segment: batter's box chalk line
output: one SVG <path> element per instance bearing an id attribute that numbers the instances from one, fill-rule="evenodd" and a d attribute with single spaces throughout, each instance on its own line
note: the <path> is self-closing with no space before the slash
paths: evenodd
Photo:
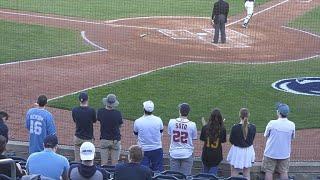
<path id="1" fill-rule="evenodd" d="M 163 33 L 161 34 L 165 34 L 164 35 L 176 40 L 181 39 L 179 40 L 195 39 L 196 35 L 193 33 L 187 30 L 175 30 L 163 29 L 159 29 L 158 32 Z"/>
<path id="2" fill-rule="evenodd" d="M 246 48 L 250 47 L 249 44 L 252 43 L 252 39 L 247 35 L 229 28 L 226 29 L 227 41 L 230 42 L 225 45 L 214 45 L 221 48 Z M 201 29 L 211 35 L 210 40 L 213 38 L 214 33 L 214 29 L 206 28 L 208 29 Z"/>

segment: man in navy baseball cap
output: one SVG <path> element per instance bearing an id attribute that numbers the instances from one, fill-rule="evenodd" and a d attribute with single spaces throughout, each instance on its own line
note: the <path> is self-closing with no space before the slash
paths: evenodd
<path id="1" fill-rule="evenodd" d="M 88 100 L 88 94 L 85 92 L 81 92 L 79 95 L 79 100 L 80 102 L 84 102 Z"/>

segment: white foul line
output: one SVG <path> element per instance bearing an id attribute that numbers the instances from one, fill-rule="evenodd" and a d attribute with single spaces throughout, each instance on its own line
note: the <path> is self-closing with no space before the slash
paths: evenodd
<path id="1" fill-rule="evenodd" d="M 87 38 L 85 34 L 85 31 L 81 31 L 81 35 L 84 40 L 91 45 L 101 50 L 106 50 L 107 52 L 107 49 L 100 46 L 94 43 Z"/>
<path id="2" fill-rule="evenodd" d="M 120 27 L 133 28 L 142 29 L 153 30 L 157 30 L 160 28 L 148 27 L 138 26 L 124 25 L 110 24 L 103 22 L 98 22 L 82 20 L 68 19 L 69 18 L 55 17 L 47 16 L 31 14 L 24 13 L 10 12 L 0 10 L 0 13 L 5 14 L 15 15 L 22 16 L 31 17 L 47 19 L 57 20 L 71 22 L 81 23 L 88 24 L 101 25 L 113 27 Z"/>
<path id="3" fill-rule="evenodd" d="M 126 80 L 132 79 L 137 77 L 149 74 L 157 71 L 175 67 L 178 66 L 186 64 L 194 63 L 195 64 L 246 64 L 257 65 L 274 64 L 290 62 L 294 62 L 306 60 L 311 60 L 314 58 L 320 57 L 320 55 L 317 55 L 309 57 L 295 60 L 278 61 L 272 62 L 254 62 L 250 63 L 246 62 L 214 62 L 194 61 L 187 61 L 180 63 L 175 64 L 159 68 L 145 72 L 141 73 L 131 76 L 116 80 L 98 85 L 83 89 L 59 96 L 52 98 L 48 99 L 48 101 L 50 101 L 65 97 L 66 96 L 73 95 L 79 93 L 83 91 L 86 91 L 104 86 L 119 82 Z"/>
<path id="4" fill-rule="evenodd" d="M 315 34 L 302 30 L 298 29 L 285 26 L 281 26 L 284 28 L 296 31 L 300 31 L 299 32 L 307 34 L 313 36 L 317 38 L 320 38 L 320 35 Z"/>
<path id="5" fill-rule="evenodd" d="M 74 56 L 84 55 L 94 53 L 100 52 L 104 52 L 108 50 L 104 48 L 100 46 L 99 46 L 92 42 L 88 39 L 87 39 L 85 35 L 85 31 L 82 31 L 81 34 L 82 38 L 88 43 L 93 46 L 99 49 L 99 50 L 90 51 L 77 53 L 70 54 L 57 56 L 41 58 L 32 59 L 28 60 L 18 61 L 6 63 L 0 64 L 0 68 L 2 66 L 18 64 L 23 63 L 33 62 L 38 61 L 50 60 L 62 58 Z"/>
<path id="6" fill-rule="evenodd" d="M 141 73 L 131 76 L 116 80 L 102 84 L 94 86 L 80 90 L 63 95 L 59 96 L 49 99 L 47 100 L 50 101 L 64 97 L 69 95 L 73 95 L 83 91 L 87 91 L 88 90 L 93 89 L 107 85 L 108 85 L 122 81 L 127 80 L 144 75 L 148 74 L 161 70 L 165 69 L 170 68 L 181 65 L 188 63 L 190 63 L 188 61 L 180 63 L 179 63 L 155 69 L 145 72 Z"/>
<path id="7" fill-rule="evenodd" d="M 2 66 L 8 65 L 11 65 L 23 63 L 26 63 L 38 61 L 50 60 L 62 58 L 74 56 L 84 55 L 94 53 L 100 52 L 104 52 L 108 50 L 96 50 L 94 51 L 90 51 L 78 53 L 64 55 L 51 57 L 41 58 L 33 59 L 29 60 L 17 61 L 8 63 L 0 64 L 0 68 Z"/>
<path id="8" fill-rule="evenodd" d="M 262 10 L 258 12 L 253 14 L 253 16 L 254 16 L 269 10 L 273 8 L 283 4 L 289 1 L 290 0 L 286 0 L 284 1 L 283 1 L 267 8 Z M 236 21 L 230 23 L 226 25 L 226 27 L 230 26 L 244 20 L 246 18 L 241 18 L 243 19 L 240 19 Z"/>

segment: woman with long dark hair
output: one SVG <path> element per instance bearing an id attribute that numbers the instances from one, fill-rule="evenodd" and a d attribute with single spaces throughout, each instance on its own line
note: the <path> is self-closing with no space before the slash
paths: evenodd
<path id="1" fill-rule="evenodd" d="M 239 113 L 240 121 L 239 123 L 234 125 L 231 130 L 230 137 L 230 142 L 232 146 L 227 157 L 227 161 L 230 163 L 231 167 L 231 176 L 237 176 L 241 170 L 243 172 L 243 176 L 247 178 L 248 179 L 250 179 L 250 168 L 254 162 L 255 158 L 255 152 L 253 147 L 253 143 L 255 136 L 256 132 L 256 128 L 254 124 L 249 123 L 248 118 L 249 120 L 249 110 L 246 108 L 242 108 Z"/>
<path id="2" fill-rule="evenodd" d="M 201 131 L 200 140 L 204 142 L 202 154 L 203 172 L 212 174 L 217 175 L 218 165 L 222 160 L 223 159 L 221 142 L 222 143 L 226 142 L 226 130 L 224 126 L 223 119 L 221 113 L 219 109 L 215 108 L 211 113 L 207 124 L 203 127 Z"/>

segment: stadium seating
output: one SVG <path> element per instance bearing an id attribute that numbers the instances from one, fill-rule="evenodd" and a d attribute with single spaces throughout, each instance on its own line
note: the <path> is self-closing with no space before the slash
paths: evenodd
<path id="1" fill-rule="evenodd" d="M 178 178 L 171 175 L 168 175 L 160 174 L 155 176 L 151 179 L 156 180 L 180 180 Z"/>
<path id="2" fill-rule="evenodd" d="M 11 178 L 9 179 L 16 179 L 16 168 L 15 161 L 11 159 L 1 159 L 0 162 L 0 164 L 2 164 L 10 166 L 11 172 Z"/>
<path id="3" fill-rule="evenodd" d="M 197 179 L 201 179 L 202 177 L 202 179 L 213 180 L 218 180 L 222 178 L 219 178 L 216 176 L 212 174 L 205 173 L 201 173 L 196 175 L 195 176 L 194 174 L 193 179 L 199 178 Z"/>
<path id="4" fill-rule="evenodd" d="M 11 178 L 6 175 L 2 174 L 0 174 L 0 180 L 11 180 Z"/>
<path id="5" fill-rule="evenodd" d="M 247 178 L 243 177 L 230 177 L 226 178 L 226 180 L 247 180 Z"/>
<path id="6" fill-rule="evenodd" d="M 184 174 L 180 172 L 167 170 L 168 171 L 164 171 L 159 174 L 166 175 L 168 175 L 176 177 L 178 179 L 186 179 L 187 178 L 185 174 L 184 176 Z"/>
<path id="7" fill-rule="evenodd" d="M 16 162 L 14 163 L 19 163 L 22 169 L 25 170 L 26 170 L 26 164 L 27 160 L 24 158 L 16 156 L 8 156 L 8 158 L 10 158 L 14 160 Z"/>

